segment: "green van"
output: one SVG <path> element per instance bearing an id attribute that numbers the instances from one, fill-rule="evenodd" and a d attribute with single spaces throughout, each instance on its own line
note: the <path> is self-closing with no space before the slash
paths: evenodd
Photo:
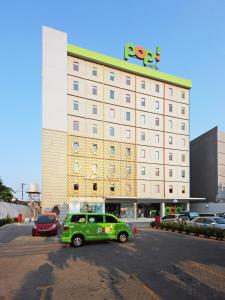
<path id="1" fill-rule="evenodd" d="M 78 213 L 80 214 L 72 213 L 68 214 L 64 223 L 63 228 L 61 235 L 61 242 L 69 243 L 75 247 L 81 247 L 85 241 L 102 240 L 116 240 L 122 243 L 126 242 L 132 235 L 132 231 L 129 225 L 117 218 L 113 215 L 109 214 L 85 213 Z"/>

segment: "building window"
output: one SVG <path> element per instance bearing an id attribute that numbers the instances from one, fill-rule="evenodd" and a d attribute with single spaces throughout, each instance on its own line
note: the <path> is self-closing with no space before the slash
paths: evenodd
<path id="1" fill-rule="evenodd" d="M 78 162 L 74 162 L 73 166 L 73 170 L 75 173 L 79 172 L 80 167 Z"/>
<path id="2" fill-rule="evenodd" d="M 126 85 L 130 85 L 131 83 L 131 78 L 128 76 L 126 76 Z"/>
<path id="3" fill-rule="evenodd" d="M 170 135 L 168 141 L 169 139 L 169 143 L 170 145 L 173 144 L 173 137 L 171 136 Z"/>
<path id="4" fill-rule="evenodd" d="M 169 153 L 169 161 L 173 161 L 173 153 Z"/>
<path id="5" fill-rule="evenodd" d="M 146 168 L 145 167 L 141 167 L 141 175 L 145 175 L 146 173 Z"/>
<path id="6" fill-rule="evenodd" d="M 98 188 L 97 183 L 93 183 L 93 191 L 97 191 Z"/>
<path id="7" fill-rule="evenodd" d="M 173 177 L 173 170 L 171 169 L 169 169 L 169 177 Z"/>
<path id="8" fill-rule="evenodd" d="M 111 108 L 110 109 L 110 116 L 111 118 L 115 118 L 115 110 Z"/>
<path id="9" fill-rule="evenodd" d="M 97 95 L 97 86 L 92 86 L 92 93 L 93 95 Z"/>
<path id="10" fill-rule="evenodd" d="M 131 173 L 131 166 L 127 166 L 126 169 L 128 175 L 132 174 Z"/>
<path id="11" fill-rule="evenodd" d="M 156 184 L 158 185 L 155 185 L 155 192 L 158 193 L 160 192 L 160 185 Z"/>
<path id="12" fill-rule="evenodd" d="M 181 173 L 182 178 L 185 178 L 185 170 L 182 170 Z"/>
<path id="13" fill-rule="evenodd" d="M 131 155 L 131 148 L 127 147 L 126 150 L 126 155 L 130 157 Z"/>
<path id="14" fill-rule="evenodd" d="M 185 138 L 182 138 L 182 145 L 185 146 L 186 144 Z"/>
<path id="15" fill-rule="evenodd" d="M 169 88 L 169 96 L 173 96 L 173 89 L 171 88 Z"/>
<path id="16" fill-rule="evenodd" d="M 185 123 L 181 123 L 181 130 L 185 130 Z"/>
<path id="17" fill-rule="evenodd" d="M 114 99 L 115 98 L 115 94 L 114 90 L 110 90 L 110 99 Z"/>
<path id="18" fill-rule="evenodd" d="M 184 162 L 185 162 L 185 154 L 182 154 L 181 157 L 181 161 Z"/>
<path id="19" fill-rule="evenodd" d="M 115 134 L 115 132 L 114 127 L 110 127 L 110 136 L 114 136 Z"/>
<path id="20" fill-rule="evenodd" d="M 159 109 L 159 101 L 155 101 L 155 109 Z"/>
<path id="21" fill-rule="evenodd" d="M 185 113 L 185 107 L 182 107 L 181 110 L 181 114 L 184 115 Z"/>
<path id="22" fill-rule="evenodd" d="M 111 155 L 115 155 L 115 146 L 110 146 L 110 153 Z"/>
<path id="23" fill-rule="evenodd" d="M 78 111 L 79 109 L 79 102 L 74 100 L 73 103 L 73 110 Z"/>
<path id="24" fill-rule="evenodd" d="M 98 170 L 98 167 L 96 163 L 94 163 L 93 165 L 92 163 L 91 169 L 94 174 L 96 174 Z"/>
<path id="25" fill-rule="evenodd" d="M 77 62 L 73 62 L 73 71 L 79 71 L 79 63 Z"/>
<path id="26" fill-rule="evenodd" d="M 93 145 L 92 143 L 92 149 L 93 153 L 95 153 L 96 154 L 98 150 L 98 145 L 94 143 Z"/>
<path id="27" fill-rule="evenodd" d="M 78 91 L 79 89 L 79 82 L 77 81 L 73 81 L 73 90 Z"/>
<path id="28" fill-rule="evenodd" d="M 145 141 L 145 133 L 143 132 L 141 132 L 141 140 L 144 141 Z"/>
<path id="29" fill-rule="evenodd" d="M 159 142 L 159 134 L 156 134 L 155 136 L 155 140 L 158 144 Z"/>
<path id="30" fill-rule="evenodd" d="M 97 105 L 92 105 L 92 114 L 97 114 Z"/>
<path id="31" fill-rule="evenodd" d="M 94 67 L 92 69 L 92 74 L 93 76 L 97 76 L 97 69 L 98 68 Z"/>
<path id="32" fill-rule="evenodd" d="M 141 106 L 145 107 L 146 103 L 146 102 L 145 98 L 141 98 Z"/>
<path id="33" fill-rule="evenodd" d="M 114 174 L 116 169 L 115 170 L 115 165 L 110 165 L 110 170 L 109 168 L 110 172 L 110 173 Z"/>
<path id="34" fill-rule="evenodd" d="M 126 130 L 126 138 L 129 139 L 130 139 L 131 135 L 131 131 L 130 130 Z"/>
<path id="35" fill-rule="evenodd" d="M 181 94 L 181 98 L 184 99 L 185 99 L 185 91 L 182 91 Z"/>
<path id="36" fill-rule="evenodd" d="M 182 194 L 186 193 L 185 192 L 185 186 L 182 186 Z"/>
<path id="37" fill-rule="evenodd" d="M 145 184 L 141 184 L 141 192 L 143 192 L 144 194 L 145 190 Z"/>
<path id="38" fill-rule="evenodd" d="M 167 121 L 169 122 L 169 128 L 172 129 L 173 127 L 173 121 L 171 120 Z"/>
<path id="39" fill-rule="evenodd" d="M 169 193 L 173 193 L 173 186 L 171 185 L 169 185 Z"/>
<path id="40" fill-rule="evenodd" d="M 75 152 L 78 152 L 80 146 L 78 142 L 77 141 L 73 143 L 73 148 Z"/>
<path id="41" fill-rule="evenodd" d="M 155 125 L 158 126 L 159 126 L 159 118 L 155 118 Z"/>
<path id="42" fill-rule="evenodd" d="M 115 191 L 115 184 L 111 184 L 110 187 L 110 191 L 113 192 Z"/>
<path id="43" fill-rule="evenodd" d="M 131 102 L 131 98 L 130 94 L 126 94 L 126 103 L 130 103 Z"/>
<path id="44" fill-rule="evenodd" d="M 155 151 L 155 159 L 158 160 L 160 159 L 159 151 Z"/>
<path id="45" fill-rule="evenodd" d="M 110 80 L 113 81 L 115 80 L 115 76 L 114 72 L 110 72 Z"/>
<path id="46" fill-rule="evenodd" d="M 126 120 L 129 121 L 130 121 L 131 117 L 131 116 L 130 112 L 126 112 Z"/>
<path id="47" fill-rule="evenodd" d="M 171 104 L 169 104 L 169 112 L 173 112 L 173 105 Z"/>
<path id="48" fill-rule="evenodd" d="M 145 158 L 145 149 L 141 149 L 141 157 L 144 158 Z"/>
<path id="49" fill-rule="evenodd" d="M 73 130 L 75 131 L 79 131 L 79 121 L 73 121 Z"/>
<path id="50" fill-rule="evenodd" d="M 76 182 L 73 186 L 74 190 L 77 191 L 79 190 L 79 184 L 77 183 Z"/>
<path id="51" fill-rule="evenodd" d="M 146 123 L 146 116 L 145 115 L 141 115 L 141 123 L 144 124 Z"/>
<path id="52" fill-rule="evenodd" d="M 160 171 L 159 168 L 156 168 L 155 171 L 155 176 L 159 176 L 160 175 Z"/>
<path id="53" fill-rule="evenodd" d="M 141 82 L 141 88 L 144 89 L 145 89 L 145 81 L 143 79 Z"/>
<path id="54" fill-rule="evenodd" d="M 156 84 L 155 87 L 155 92 L 159 93 L 159 84 Z"/>
<path id="55" fill-rule="evenodd" d="M 94 124 L 92 126 L 92 132 L 93 134 L 97 134 L 97 126 L 98 125 Z"/>

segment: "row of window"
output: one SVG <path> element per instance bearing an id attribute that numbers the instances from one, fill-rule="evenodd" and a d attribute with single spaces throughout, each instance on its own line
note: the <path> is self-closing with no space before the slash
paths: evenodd
<path id="1" fill-rule="evenodd" d="M 73 81 L 73 90 L 75 91 L 79 91 L 79 82 L 77 81 Z M 111 89 L 109 91 L 109 99 L 114 100 L 115 100 L 115 91 Z M 98 94 L 98 87 L 94 85 L 92 87 L 92 95 L 97 96 Z M 131 96 L 128 92 L 126 95 L 126 103 L 131 103 Z M 141 106 L 145 107 L 146 105 L 146 99 L 147 98 L 143 97 L 141 99 Z M 155 104 L 155 108 L 158 109 L 159 109 L 159 101 L 156 101 Z M 173 112 L 173 106 L 171 103 L 169 106 L 169 111 L 172 112 Z"/>
<path id="2" fill-rule="evenodd" d="M 75 173 L 78 173 L 80 171 L 80 167 L 79 162 L 74 162 L 74 164 L 73 169 Z M 91 170 L 95 175 L 98 171 L 98 167 L 97 163 L 93 163 L 91 166 Z M 113 164 L 112 163 L 109 167 L 109 170 L 111 174 L 115 174 L 116 170 L 116 166 Z M 131 166 L 126 166 L 126 173 L 127 175 L 131 175 L 132 171 Z M 146 174 L 146 167 L 141 167 L 140 172 L 141 175 L 145 176 Z M 155 168 L 155 176 L 160 176 L 160 170 L 159 168 Z M 181 177 L 184 178 L 186 177 L 185 172 L 185 170 L 181 170 Z M 173 169 L 169 169 L 169 177 L 173 177 Z"/>
<path id="3" fill-rule="evenodd" d="M 109 146 L 109 154 L 113 156 L 116 154 L 115 146 Z M 78 142 L 74 142 L 73 144 L 73 148 L 75 152 L 78 152 L 80 147 L 79 143 Z M 94 154 L 97 154 L 98 150 L 98 145 L 95 143 L 93 143 L 92 146 L 92 150 Z M 131 148 L 127 146 L 125 151 L 126 156 L 130 157 L 131 155 Z M 141 158 L 146 158 L 146 151 L 145 149 L 141 149 Z M 160 159 L 160 153 L 159 151 L 155 151 L 155 159 L 158 160 Z M 181 153 L 181 161 L 184 162 L 186 161 L 186 155 L 183 153 Z M 169 155 L 168 157 L 170 161 L 173 161 L 173 153 L 169 153 Z"/>
<path id="4" fill-rule="evenodd" d="M 132 190 L 132 188 L 130 184 L 126 184 L 125 187 L 126 192 L 130 193 Z M 115 184 L 111 184 L 109 188 L 111 192 L 115 192 L 116 190 L 116 186 Z M 146 192 L 146 184 L 140 184 L 141 192 Z M 98 185 L 95 181 L 92 186 L 93 191 L 97 191 L 98 189 Z M 160 193 L 160 186 L 161 185 L 157 184 L 155 186 L 155 193 Z M 75 183 L 73 186 L 75 191 L 78 191 L 79 189 L 79 183 Z M 174 187 L 173 189 L 173 185 L 169 185 L 168 190 L 169 193 L 173 193 Z M 186 190 L 185 186 L 182 186 L 181 189 L 181 193 L 184 194 L 185 194 Z"/>
<path id="5" fill-rule="evenodd" d="M 109 74 L 109 80 L 113 82 L 115 81 L 116 77 L 115 72 L 111 71 Z M 79 64 L 78 62 L 74 62 L 73 65 L 73 71 L 78 72 L 79 72 Z M 126 81 L 125 81 L 127 86 L 130 86 L 131 84 L 131 78 L 130 76 L 126 76 Z M 141 87 L 144 91 L 146 88 L 146 80 L 142 79 L 144 80 L 141 80 Z M 96 77 L 97 75 L 97 67 L 93 66 L 92 71 L 92 75 Z M 159 93 L 160 91 L 160 86 L 159 84 L 155 84 L 155 92 Z M 169 90 L 169 95 L 172 96 L 173 96 L 174 92 L 172 87 L 170 87 Z M 181 91 L 181 98 L 184 99 L 185 99 L 185 91 Z"/>
<path id="6" fill-rule="evenodd" d="M 73 130 L 75 131 L 79 131 L 79 121 L 73 121 Z M 115 128 L 113 127 L 109 127 L 109 136 L 114 137 L 115 137 Z M 98 132 L 98 128 L 97 124 L 92 124 L 92 132 L 93 134 L 97 134 Z M 131 131 L 130 129 L 126 129 L 125 133 L 126 139 L 131 139 Z M 141 131 L 140 136 L 141 141 L 146 141 L 146 133 Z M 172 145 L 174 144 L 174 140 L 172 136 L 169 136 L 168 138 L 168 142 L 171 146 Z M 185 138 L 182 138 L 182 145 L 185 146 L 186 144 Z M 182 124 L 182 130 L 185 130 L 185 124 Z M 156 135 L 157 140 L 159 139 L 159 135 Z M 156 119 L 158 119 L 157 117 Z"/>
<path id="7" fill-rule="evenodd" d="M 75 100 L 73 102 L 73 110 L 75 111 L 79 111 L 79 101 Z M 93 104 L 92 107 L 92 114 L 97 115 L 98 113 L 98 106 L 95 104 Z M 111 108 L 110 109 L 110 116 L 111 118 L 115 118 L 115 109 Z M 126 112 L 126 120 L 129 121 L 131 120 L 131 114 L 130 112 Z M 147 115 L 143 115 L 145 114 L 141 115 L 141 120 L 145 125 L 146 116 Z M 155 103 L 158 104 L 154 107 L 157 109 L 159 109 L 159 101 L 155 101 Z M 181 110 L 181 114 L 185 114 L 185 107 L 182 107 Z M 156 118 L 155 125 L 159 126 L 159 118 Z M 169 104 L 169 111 L 172 112 L 172 110 L 170 110 L 170 107 L 172 107 L 172 104 Z"/>

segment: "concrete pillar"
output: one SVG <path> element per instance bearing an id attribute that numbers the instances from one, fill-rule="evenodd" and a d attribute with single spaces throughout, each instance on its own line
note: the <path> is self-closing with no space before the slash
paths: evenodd
<path id="1" fill-rule="evenodd" d="M 137 205 L 136 201 L 133 205 L 134 213 L 134 218 L 137 219 Z"/>
<path id="2" fill-rule="evenodd" d="M 190 209 L 190 203 L 188 201 L 186 204 L 186 211 L 189 211 Z"/>
<path id="3" fill-rule="evenodd" d="M 160 216 L 163 217 L 165 216 L 165 202 L 162 202 L 160 205 Z"/>

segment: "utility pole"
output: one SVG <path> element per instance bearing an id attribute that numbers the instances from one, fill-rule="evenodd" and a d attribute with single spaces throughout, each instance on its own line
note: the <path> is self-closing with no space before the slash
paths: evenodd
<path id="1" fill-rule="evenodd" d="M 24 187 L 26 184 L 25 183 L 21 183 L 22 189 L 22 202 L 23 200 L 24 191 Z"/>

